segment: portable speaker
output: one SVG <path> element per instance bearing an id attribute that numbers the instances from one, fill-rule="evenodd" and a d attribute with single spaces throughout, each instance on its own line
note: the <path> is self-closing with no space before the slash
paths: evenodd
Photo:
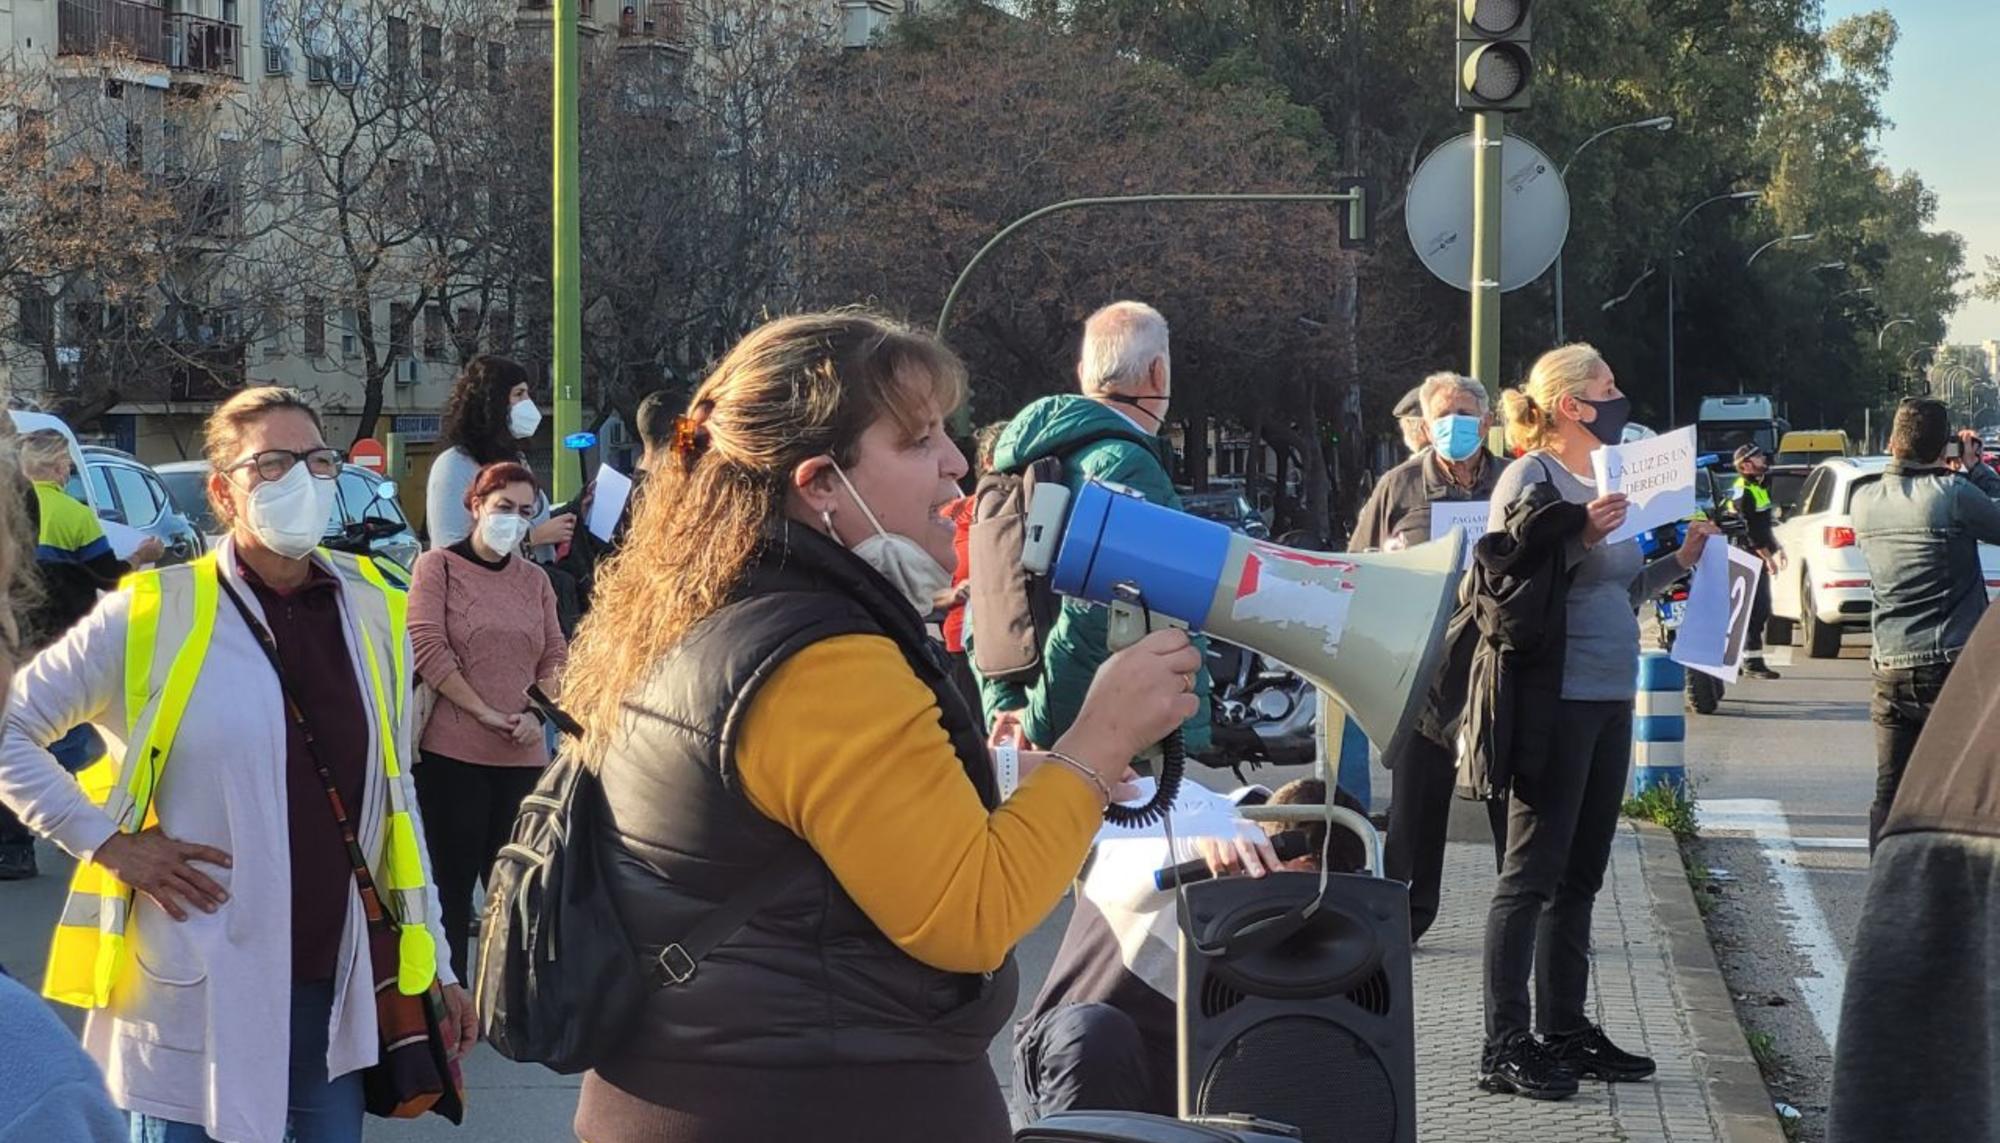
<path id="1" fill-rule="evenodd" d="M 1259 879 L 1227 878 L 1190 885 L 1185 889 L 1179 984 L 1180 1110 L 1183 1117 L 1247 1114 L 1295 1126 L 1305 1143 L 1412 1143 L 1416 1140 L 1414 1028 L 1407 889 L 1402 883 L 1363 875 L 1331 874 L 1316 909 L 1299 916 L 1319 892 L 1319 873 L 1279 872 Z"/>

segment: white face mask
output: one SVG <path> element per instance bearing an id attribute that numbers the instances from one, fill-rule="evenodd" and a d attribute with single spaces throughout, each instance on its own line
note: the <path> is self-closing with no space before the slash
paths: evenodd
<path id="1" fill-rule="evenodd" d="M 323 542 L 336 504 L 336 481 L 312 478 L 304 461 L 295 463 L 282 479 L 259 484 L 250 491 L 244 521 L 265 548 L 282 557 L 295 560 L 306 556 Z"/>
<path id="2" fill-rule="evenodd" d="M 533 399 L 515 402 L 510 408 L 508 415 L 508 427 L 513 436 L 518 439 L 527 439 L 533 436 L 541 424 L 542 416 Z"/>
<path id="3" fill-rule="evenodd" d="M 886 532 L 836 462 L 835 471 L 876 532 L 852 548 L 853 553 L 886 578 L 921 616 L 933 612 L 936 597 L 951 586 L 952 574 L 918 543 L 905 535 Z"/>
<path id="4" fill-rule="evenodd" d="M 479 524 L 480 539 L 490 548 L 503 557 L 515 553 L 519 548 L 529 529 L 529 522 L 518 514 L 494 512 L 482 517 Z"/>

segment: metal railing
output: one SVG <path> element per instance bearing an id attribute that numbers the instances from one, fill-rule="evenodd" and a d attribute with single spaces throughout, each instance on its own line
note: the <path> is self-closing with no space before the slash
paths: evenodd
<path id="1" fill-rule="evenodd" d="M 642 4 L 626 4 L 621 9 L 619 24 L 619 38 L 653 39 L 673 43 L 685 42 L 687 35 L 686 5 L 684 0 L 651 0 Z"/>
<path id="2" fill-rule="evenodd" d="M 237 24 L 166 10 L 158 6 L 131 0 L 58 0 L 58 55 L 90 55 L 113 52 L 182 70 L 242 79 L 242 28 Z"/>
<path id="3" fill-rule="evenodd" d="M 242 79 L 242 31 L 239 25 L 184 13 L 167 13 L 168 65 L 174 68 Z"/>

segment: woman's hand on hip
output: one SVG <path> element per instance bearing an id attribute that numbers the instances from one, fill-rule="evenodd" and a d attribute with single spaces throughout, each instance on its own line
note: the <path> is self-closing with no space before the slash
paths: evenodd
<path id="1" fill-rule="evenodd" d="M 448 1059 L 456 1059 L 473 1048 L 479 1040 L 479 1024 L 475 1005 L 463 985 L 444 985 L 441 990 L 445 1010 L 440 1029 Z"/>
<path id="2" fill-rule="evenodd" d="M 1183 630 L 1158 631 L 1109 658 L 1096 673 L 1075 723 L 1058 747 L 1094 767 L 1109 786 L 1124 780 L 1131 759 L 1178 728 L 1197 711 L 1199 699 L 1193 692 L 1202 657 Z"/>
<path id="3" fill-rule="evenodd" d="M 230 897 L 224 888 L 193 866 L 196 861 L 230 869 L 233 863 L 229 854 L 209 846 L 177 841 L 155 827 L 134 834 L 116 833 L 99 846 L 90 859 L 150 899 L 177 921 L 187 920 L 186 905 L 212 914 Z"/>

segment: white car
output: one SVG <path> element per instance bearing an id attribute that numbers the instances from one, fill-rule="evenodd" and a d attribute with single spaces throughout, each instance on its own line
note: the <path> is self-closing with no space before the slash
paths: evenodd
<path id="1" fill-rule="evenodd" d="M 1845 630 L 1868 630 L 1872 611 L 1872 585 L 1865 558 L 1857 542 L 1850 510 L 1854 491 L 1881 479 L 1888 457 L 1837 457 L 1815 466 L 1800 492 L 1798 504 L 1774 529 L 1787 558 L 1787 566 L 1772 579 L 1770 640 L 1782 645 L 1790 642 L 1794 625 L 1801 627 L 1807 654 L 1815 659 L 1838 656 Z M 1989 598 L 2000 588 L 2000 547 L 1979 545 L 1980 562 Z"/>

